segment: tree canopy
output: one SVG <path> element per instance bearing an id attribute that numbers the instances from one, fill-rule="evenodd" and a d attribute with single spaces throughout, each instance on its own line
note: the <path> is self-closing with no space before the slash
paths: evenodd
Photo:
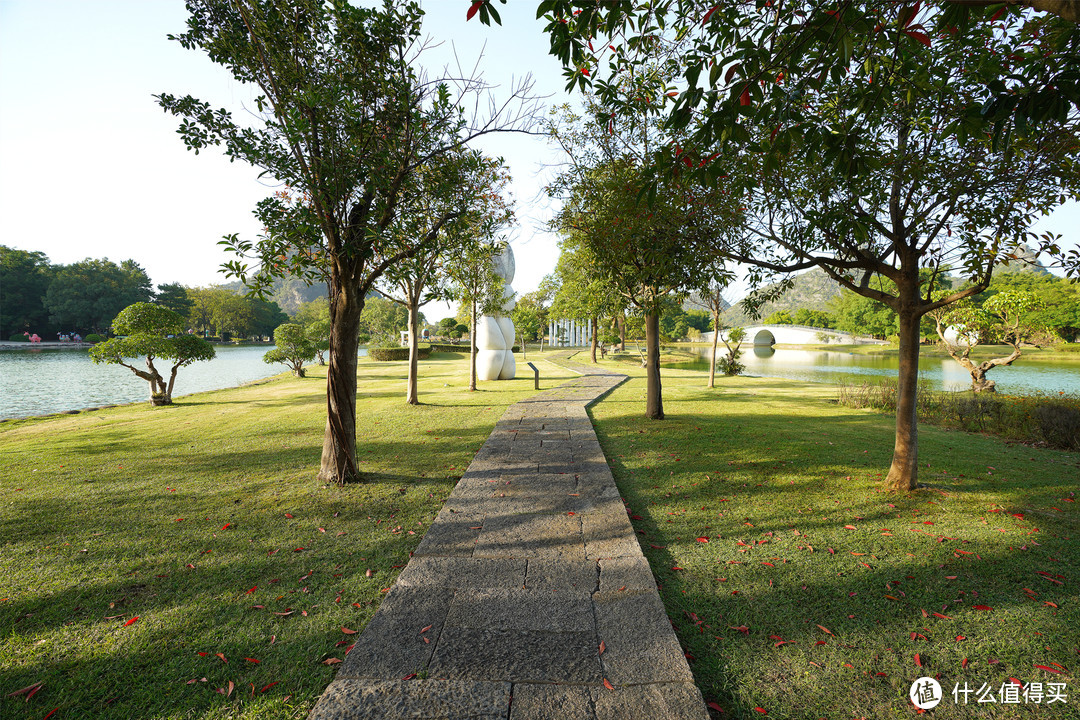
<path id="1" fill-rule="evenodd" d="M 504 104 L 485 117 L 467 117 L 461 109 L 464 97 L 487 92 L 479 78 L 426 79 L 415 68 L 422 11 L 417 3 L 387 0 L 378 8 L 360 7 L 343 1 L 301 0 L 261 3 L 250 0 L 188 0 L 188 31 L 174 37 L 184 48 L 200 50 L 260 93 L 254 102 L 255 117 L 237 121 L 230 112 L 194 98 L 160 94 L 157 101 L 167 111 L 181 118 L 180 136 L 193 152 L 220 145 L 228 156 L 252 164 L 283 188 L 257 205 L 256 214 L 265 230 L 256 241 L 229 235 L 226 242 L 240 257 L 226 265 L 229 271 L 256 290 L 266 288 L 275 277 L 288 273 L 300 278 L 328 281 L 331 328 L 327 388 L 328 410 L 319 478 L 340 484 L 361 477 L 357 463 L 355 412 L 357 347 L 365 299 L 386 269 L 433 243 L 442 225 L 463 213 L 477 191 L 471 172 L 480 161 L 474 153 L 463 154 L 471 163 L 440 163 L 437 159 L 460 150 L 469 138 L 511 126 L 521 129 L 530 123 L 531 106 L 510 112 Z M 391 231 L 408 193 L 418 186 L 411 179 L 425 171 L 423 193 L 460 199 L 419 233 L 407 236 Z M 526 89 L 512 93 L 519 100 Z"/>
<path id="2" fill-rule="evenodd" d="M 90 329 L 103 334 L 120 311 L 133 303 L 150 301 L 153 297 L 151 282 L 144 269 L 133 260 L 126 260 L 118 265 L 106 259 L 88 259 L 73 264 L 56 268 L 45 297 L 45 303 L 51 321 L 63 327 Z"/>

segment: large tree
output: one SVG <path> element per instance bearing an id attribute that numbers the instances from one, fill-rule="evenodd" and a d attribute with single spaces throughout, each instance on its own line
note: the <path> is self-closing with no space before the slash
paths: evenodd
<path id="1" fill-rule="evenodd" d="M 65 329 L 87 329 L 104 334 L 115 316 L 124 308 L 134 303 L 151 301 L 153 295 L 150 279 L 143 268 L 132 260 L 126 260 L 118 265 L 106 259 L 89 259 L 57 268 L 49 285 L 45 300 L 51 321 Z"/>
<path id="2" fill-rule="evenodd" d="M 0 245 L 0 339 L 6 339 L 15 334 L 26 332 L 46 333 L 45 327 L 48 322 L 48 313 L 44 301 L 50 280 L 51 266 L 46 255 L 40 252 L 26 251 Z"/>
<path id="3" fill-rule="evenodd" d="M 755 240 L 734 254 L 763 272 L 788 272 L 816 266 L 851 292 L 887 305 L 896 313 L 899 339 L 899 387 L 894 455 L 885 486 L 905 491 L 916 487 L 918 454 L 916 396 L 921 321 L 926 314 L 985 290 L 1000 259 L 1018 252 L 1035 218 L 1057 206 L 1062 199 L 1080 195 L 1075 116 L 1029 123 L 1008 145 L 991 136 L 956 132 L 957 119 L 978 102 L 986 84 L 1008 70 L 996 53 L 1004 50 L 992 26 L 980 32 L 944 34 L 924 44 L 901 34 L 887 56 L 867 50 L 861 60 L 876 67 L 873 77 L 838 73 L 802 99 L 803 109 L 842 137 L 859 138 L 851 153 L 840 152 L 831 163 L 823 163 L 820 146 L 785 128 L 761 125 L 740 161 L 746 189 L 750 236 Z M 961 290 L 941 293 L 946 267 L 967 283 Z M 1054 242 L 1046 242 L 1043 249 L 1055 252 Z"/>
<path id="4" fill-rule="evenodd" d="M 590 274 L 645 315 L 647 399 L 645 415 L 652 419 L 664 419 L 659 356 L 661 306 L 668 295 L 688 292 L 699 285 L 705 272 L 718 261 L 720 254 L 715 240 L 726 233 L 737 214 L 726 190 L 699 182 L 689 174 L 656 174 L 655 158 L 669 149 L 669 142 L 659 129 L 654 111 L 658 98 L 643 86 L 631 114 L 610 116 L 597 105 L 589 103 L 584 118 L 566 110 L 551 128 L 552 137 L 565 149 L 568 166 L 548 191 L 564 198 L 564 206 L 552 224 L 566 237 L 565 244 L 582 249 L 590 264 Z M 651 70 L 653 76 L 663 78 L 663 68 Z"/>
<path id="5" fill-rule="evenodd" d="M 995 25 L 988 16 L 949 19 L 935 6 L 858 2 L 771 2 L 718 4 L 712 8 L 663 0 L 630 8 L 620 2 L 591 6 L 578 16 L 554 17 L 550 29 L 564 59 L 579 58 L 568 71 L 581 86 L 599 75 L 590 44 L 603 17 L 616 42 L 595 42 L 611 60 L 595 87 L 613 117 L 637 114 L 641 96 L 668 98 L 666 130 L 689 137 L 668 167 L 694 173 L 744 189 L 750 233 L 732 254 L 758 268 L 759 277 L 818 266 L 844 287 L 896 310 L 900 340 L 900 395 L 894 456 L 885 485 L 904 490 L 915 488 L 917 471 L 915 388 L 921 318 L 928 312 L 985 289 L 995 264 L 1023 238 L 1033 218 L 1076 194 L 1075 76 L 1076 28 L 1060 19 L 1005 13 Z M 935 296 L 941 268 L 951 264 L 970 284 L 962 291 Z M 1080 273 L 1080 251 L 1061 252 L 1055 237 L 1043 237 L 1039 249 L 1056 254 L 1071 273 Z M 674 83 L 649 71 L 658 56 L 681 65 L 682 79 Z M 563 12 L 565 3 L 543 3 L 553 13 Z M 882 290 L 881 277 L 891 282 L 896 291 Z"/>
<path id="6" fill-rule="evenodd" d="M 476 78 L 429 82 L 414 69 L 422 12 L 416 3 L 385 0 L 380 8 L 357 7 L 343 0 L 278 0 L 187 0 L 189 31 L 175 38 L 186 48 L 203 50 L 213 61 L 226 66 L 238 81 L 257 87 L 254 115 L 238 123 L 230 113 L 190 97 L 158 96 L 162 108 L 184 119 L 179 130 L 188 148 L 198 151 L 212 145 L 223 145 L 227 154 L 261 168 L 264 175 L 282 184 L 282 190 L 259 204 L 256 213 L 265 231 L 255 242 L 231 236 L 228 243 L 242 258 L 227 265 L 231 273 L 255 289 L 266 288 L 276 276 L 288 273 L 303 279 L 321 279 L 328 282 L 331 328 L 327 390 L 327 418 L 319 478 L 340 484 L 361 477 L 357 465 L 355 411 L 358 336 L 365 299 L 386 269 L 434 242 L 443 224 L 462 214 L 472 192 L 466 166 L 434 160 L 459 149 L 469 138 L 528 119 L 529 112 L 507 119 L 499 107 L 486 119 L 466 119 L 460 108 L 464 95 L 486 90 Z M 425 192 L 458 196 L 462 206 L 449 208 L 425 230 L 407 237 L 390 232 L 411 178 L 425 170 Z"/>
<path id="7" fill-rule="evenodd" d="M 545 0 L 538 4 L 538 17 L 546 14 L 551 53 L 564 62 L 568 88 L 591 86 L 610 107 L 628 102 L 618 85 L 620 79 L 639 70 L 642 56 L 652 56 L 661 48 L 678 55 L 683 68 L 683 82 L 673 90 L 668 108 L 672 127 L 693 129 L 693 145 L 711 152 L 730 141 L 742 144 L 756 123 L 796 128 L 829 160 L 872 153 L 874 147 L 861 144 L 858 134 L 838 134 L 835 128 L 819 123 L 815 112 L 805 112 L 800 98 L 820 92 L 828 81 L 844 74 L 867 80 L 880 73 L 879 62 L 888 63 L 893 49 L 907 42 L 929 46 L 943 34 L 980 36 L 992 27 L 1000 54 L 992 63 L 1006 65 L 1004 73 L 989 78 L 978 91 L 976 102 L 953 117 L 960 122 L 947 130 L 950 134 L 991 133 L 1008 142 L 1010 128 L 1023 133 L 1028 123 L 1064 118 L 1080 107 L 1080 76 L 1074 71 L 1080 59 L 1080 4 L 1072 0 L 907 0 L 762 0 L 718 3 L 711 0 L 610 0 L 598 3 L 579 3 L 572 0 Z M 927 67 L 956 61 L 953 57 L 924 57 Z"/>

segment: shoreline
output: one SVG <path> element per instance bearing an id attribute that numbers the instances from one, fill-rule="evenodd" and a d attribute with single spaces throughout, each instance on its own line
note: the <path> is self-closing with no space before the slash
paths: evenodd
<path id="1" fill-rule="evenodd" d="M 35 343 L 27 342 L 5 341 L 0 341 L 0 349 L 87 349 L 93 346 L 93 343 L 88 343 L 84 342 L 80 343 L 71 342 L 45 341 Z"/>

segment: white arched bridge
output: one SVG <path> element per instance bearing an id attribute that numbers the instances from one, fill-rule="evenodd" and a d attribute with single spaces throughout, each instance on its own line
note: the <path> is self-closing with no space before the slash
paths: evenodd
<path id="1" fill-rule="evenodd" d="M 770 346 L 776 344 L 875 344 L 881 341 L 831 329 L 797 325 L 765 324 L 744 326 L 745 336 L 743 342 L 757 346 Z M 712 342 L 714 332 L 710 331 L 702 334 L 701 342 Z M 721 338 L 726 338 L 726 331 L 722 331 Z"/>

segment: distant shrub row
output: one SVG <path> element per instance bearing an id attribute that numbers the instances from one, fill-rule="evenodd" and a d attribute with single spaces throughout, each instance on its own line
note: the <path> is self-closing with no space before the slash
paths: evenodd
<path id="1" fill-rule="evenodd" d="M 920 382 L 918 390 L 918 414 L 921 422 L 973 432 L 987 433 L 1017 441 L 1040 444 L 1066 450 L 1080 450 L 1080 397 L 1060 393 L 1056 395 L 1013 396 L 996 393 L 938 392 L 931 390 L 928 383 Z M 897 384 L 893 378 L 877 381 L 865 381 L 860 384 L 840 384 L 838 401 L 841 405 L 896 412 Z"/>
<path id="2" fill-rule="evenodd" d="M 469 344 L 466 342 L 461 344 L 433 343 L 429 344 L 433 352 L 451 352 L 467 354 L 469 349 Z M 520 352 L 520 346 L 514 345 L 511 350 L 514 353 Z"/>
<path id="3" fill-rule="evenodd" d="M 376 361 L 401 361 L 409 359 L 409 348 L 405 347 L 396 348 L 376 347 L 368 347 L 368 357 Z M 418 349 L 418 355 L 419 359 L 427 359 L 433 350 L 429 347 L 420 346 Z"/>

